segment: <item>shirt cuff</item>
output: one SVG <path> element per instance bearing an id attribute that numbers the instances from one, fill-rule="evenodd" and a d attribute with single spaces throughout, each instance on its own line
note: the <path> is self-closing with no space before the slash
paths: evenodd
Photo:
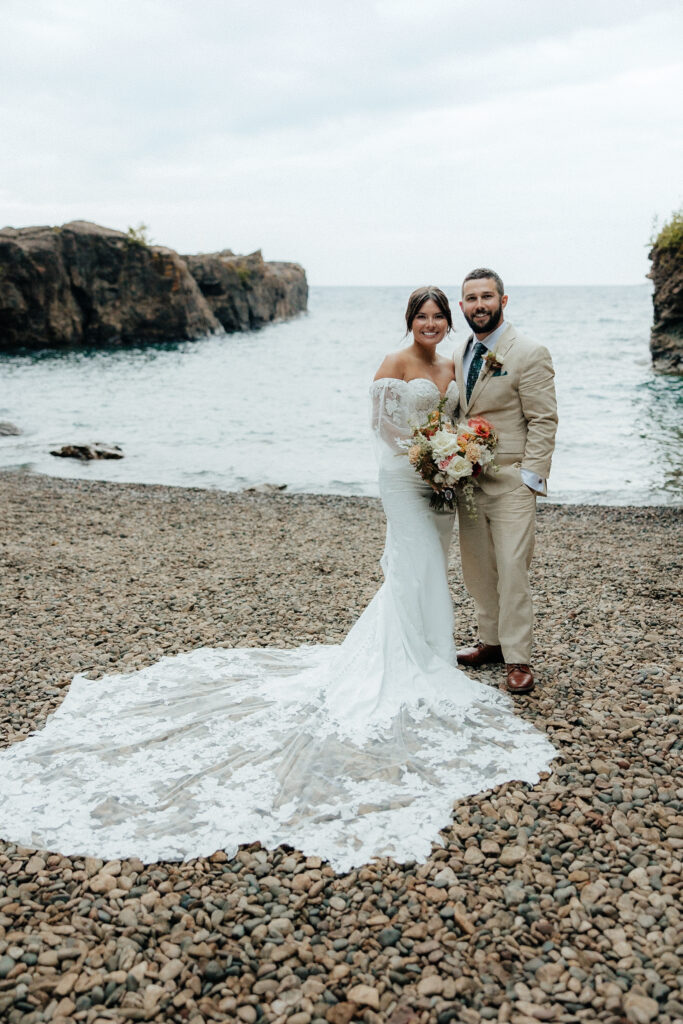
<path id="1" fill-rule="evenodd" d="M 540 494 L 545 494 L 546 490 L 546 480 L 538 475 L 527 469 L 521 469 L 521 475 L 523 483 L 534 491 Z"/>

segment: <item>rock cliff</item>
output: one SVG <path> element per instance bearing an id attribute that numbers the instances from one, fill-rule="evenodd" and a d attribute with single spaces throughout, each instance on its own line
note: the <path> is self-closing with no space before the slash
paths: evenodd
<path id="1" fill-rule="evenodd" d="M 249 329 L 299 313 L 307 307 L 306 274 L 298 264 L 264 262 L 259 251 L 249 256 L 236 256 L 228 251 L 207 256 L 182 257 L 170 248 L 142 243 L 129 235 L 81 220 L 58 227 L 6 228 L 0 231 L 0 349 L 111 345 L 193 339 L 211 333 Z"/>
<path id="2" fill-rule="evenodd" d="M 654 321 L 651 333 L 650 345 L 654 367 L 661 372 L 674 373 L 683 373 L 683 215 L 677 214 L 660 233 L 649 254 L 652 266 L 649 276 L 654 282 L 653 304 L 654 310 Z"/>
<path id="3" fill-rule="evenodd" d="M 237 256 L 228 249 L 217 253 L 182 256 L 213 314 L 227 332 L 257 328 L 271 321 L 290 317 L 306 309 L 308 292 L 305 272 L 298 264 L 279 262 L 264 262 L 260 250 L 246 256 Z"/>

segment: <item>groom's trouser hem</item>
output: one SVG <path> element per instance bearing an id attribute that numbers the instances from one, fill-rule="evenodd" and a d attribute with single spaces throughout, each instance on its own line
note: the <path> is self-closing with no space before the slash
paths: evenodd
<path id="1" fill-rule="evenodd" d="M 534 549 L 536 498 L 526 486 L 522 486 L 494 496 L 475 488 L 477 519 L 470 518 L 465 507 L 459 506 L 459 538 L 464 581 L 467 589 L 474 600 L 480 639 L 485 644 L 501 644 L 504 660 L 509 664 L 529 664 L 531 657 L 533 622 L 533 609 L 528 574 Z"/>

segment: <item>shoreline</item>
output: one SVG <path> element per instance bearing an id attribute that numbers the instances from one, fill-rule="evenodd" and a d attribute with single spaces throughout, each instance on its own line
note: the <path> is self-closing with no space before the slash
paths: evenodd
<path id="1" fill-rule="evenodd" d="M 379 1024 L 405 1006 L 404 1023 L 455 1020 L 595 1020 L 616 1024 L 623 1018 L 671 1022 L 683 1014 L 678 995 L 683 840 L 683 793 L 672 781 L 680 767 L 680 595 L 676 586 L 683 530 L 678 506 L 558 506 L 539 502 L 537 546 L 531 575 L 536 607 L 536 693 L 515 701 L 518 713 L 545 731 L 559 752 L 552 774 L 533 787 L 512 782 L 455 804 L 453 821 L 424 865 L 397 865 L 385 859 L 342 877 L 297 851 L 242 848 L 233 862 L 220 853 L 183 864 L 112 863 L 37 852 L 0 842 L 0 1009 L 12 1024 L 51 1009 L 51 1019 L 117 1019 L 281 1021 Z M 2 601 L 6 615 L 0 667 L 0 724 L 3 746 L 38 728 L 61 701 L 73 675 L 126 672 L 193 647 L 339 643 L 380 584 L 384 521 L 379 499 L 361 496 L 225 492 L 147 484 L 107 483 L 0 470 Z M 462 587 L 455 540 L 449 565 L 458 643 L 472 640 L 472 606 Z M 500 685 L 502 673 L 492 667 L 477 674 L 488 685 Z"/>
<path id="2" fill-rule="evenodd" d="M 38 477 L 75 484 L 100 484 L 118 487 L 164 488 L 181 491 L 238 495 L 254 493 L 268 495 L 277 493 L 284 497 L 339 498 L 380 500 L 377 494 L 341 491 L 316 491 L 290 489 L 290 484 L 276 484 L 266 481 L 250 484 L 234 489 L 230 489 L 216 485 L 200 486 L 182 483 L 167 483 L 151 481 L 121 480 L 110 480 L 91 476 L 83 477 L 65 475 L 34 468 L 24 463 L 14 465 L 0 466 L 0 477 L 16 475 Z M 553 492 L 550 497 L 540 499 L 538 506 L 579 507 L 601 509 L 683 509 L 683 495 L 664 495 L 665 500 L 654 502 L 641 501 L 633 503 L 626 501 L 612 501 L 598 502 L 570 496 L 559 490 L 557 495 Z M 93 468 L 97 463 L 88 461 L 87 466 Z M 58 461 L 75 461 L 67 459 Z"/>

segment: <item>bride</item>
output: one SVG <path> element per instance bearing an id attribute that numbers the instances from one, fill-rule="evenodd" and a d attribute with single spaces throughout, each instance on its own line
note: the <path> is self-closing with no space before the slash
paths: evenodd
<path id="1" fill-rule="evenodd" d="M 386 544 L 381 563 L 386 580 L 341 645 L 304 646 L 295 649 L 203 648 L 163 660 L 139 671 L 92 680 L 76 675 L 62 704 L 42 730 L 0 754 L 4 794 L 0 804 L 0 837 L 26 846 L 109 859 L 137 857 L 144 861 L 188 859 L 258 841 L 271 849 L 282 843 L 327 860 L 341 873 L 381 855 L 400 861 L 425 859 L 450 820 L 453 801 L 514 779 L 534 783 L 556 754 L 546 737 L 516 715 L 509 697 L 465 675 L 456 666 L 446 560 L 454 516 L 429 509 L 430 490 L 413 470 L 398 443 L 445 397 L 445 413 L 455 416 L 457 401 L 453 363 L 435 351 L 453 325 L 447 298 L 438 288 L 421 288 L 411 294 L 405 316 L 412 343 L 384 360 L 371 387 L 372 427 L 378 452 L 380 493 L 387 520 Z"/>

